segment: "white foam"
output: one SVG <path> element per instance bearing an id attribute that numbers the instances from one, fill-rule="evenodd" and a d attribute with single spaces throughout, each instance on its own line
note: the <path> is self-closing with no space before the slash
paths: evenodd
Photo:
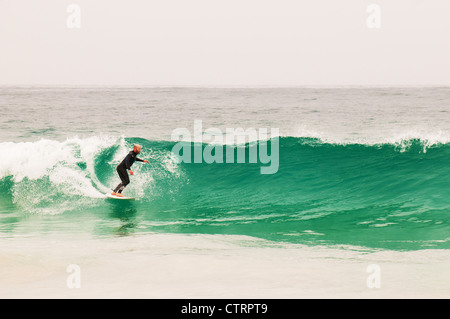
<path id="1" fill-rule="evenodd" d="M 14 182 L 12 192 L 14 202 L 30 212 L 49 214 L 61 213 L 71 207 L 70 202 L 66 202 L 68 197 L 60 195 L 66 195 L 70 196 L 77 195 L 89 198 L 101 198 L 109 188 L 104 186 L 98 179 L 95 173 L 95 159 L 99 152 L 117 143 L 117 139 L 105 136 L 95 136 L 87 138 L 74 137 L 61 142 L 52 140 L 43 139 L 33 142 L 11 143 L 13 142 L 0 143 L 0 178 L 10 176 Z M 57 203 L 52 199 L 58 198 Z M 49 201 L 53 204 L 48 205 Z"/>
<path id="2" fill-rule="evenodd" d="M 317 139 L 325 143 L 343 145 L 354 144 L 369 145 L 390 144 L 398 146 L 401 148 L 406 148 L 411 145 L 412 141 L 420 141 L 426 149 L 433 146 L 450 143 L 450 133 L 442 130 L 433 131 L 433 130 L 412 129 L 404 130 L 398 132 L 379 130 L 377 134 L 369 135 L 355 134 L 355 136 L 349 136 L 349 134 L 339 134 L 314 130 L 308 129 L 306 127 L 302 126 L 291 135 L 287 134 L 281 135 L 284 137 L 292 137 Z"/>
<path id="3" fill-rule="evenodd" d="M 40 140 L 36 142 L 8 143 L 0 143 L 0 156 L 2 160 L 0 163 L 0 179 L 9 176 L 13 176 L 15 181 L 18 182 L 25 178 L 34 180 L 42 177 L 47 174 L 48 170 L 55 166 L 58 162 L 64 162 L 73 163 L 74 159 L 70 148 L 64 147 L 64 143 L 60 143 L 56 141 L 46 140 Z"/>
<path id="4" fill-rule="evenodd" d="M 384 140 L 388 143 L 397 145 L 407 148 L 411 143 L 411 141 L 416 140 L 421 141 L 425 149 L 437 145 L 442 144 L 446 144 L 450 143 L 450 134 L 445 133 L 441 130 L 435 132 L 431 131 L 414 130 L 410 130 L 405 132 L 397 134 L 393 137 Z"/>

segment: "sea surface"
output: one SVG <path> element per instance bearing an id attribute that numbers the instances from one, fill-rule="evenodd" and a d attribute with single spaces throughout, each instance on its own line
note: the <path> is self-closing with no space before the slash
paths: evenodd
<path id="1" fill-rule="evenodd" d="M 57 246 L 60 251 L 83 238 L 83 249 L 90 249 L 90 256 L 97 256 L 100 242 L 116 242 L 120 248 L 127 238 L 138 245 L 158 239 L 142 256 L 166 243 L 160 236 L 169 236 L 173 242 L 165 253 L 174 256 L 179 242 L 196 235 L 203 244 L 192 244 L 188 250 L 228 238 L 244 238 L 259 247 L 293 245 L 319 251 L 323 249 L 405 252 L 436 251 L 447 254 L 450 244 L 450 87 L 231 88 L 109 87 L 0 87 L 0 242 L 13 268 L 24 261 L 14 255 L 24 251 L 26 256 L 35 256 L 37 243 Z M 136 143 L 143 145 L 140 158 L 149 160 L 148 164 L 137 162 L 132 167 L 134 173 L 124 195 L 135 197 L 135 201 L 106 200 L 105 195 L 120 182 L 115 168 Z M 278 129 L 278 136 L 250 138 L 243 143 L 224 143 L 225 139 L 201 139 L 208 130 L 225 134 L 229 128 L 247 130 Z M 196 148 L 222 150 L 223 161 L 181 161 L 173 151 L 175 145 Z M 277 171 L 272 174 L 261 174 L 261 167 L 269 165 L 260 157 L 252 163 L 248 155 L 267 147 L 273 160 L 278 159 Z M 195 121 L 202 123 L 202 133 L 196 139 L 180 141 L 173 138 L 173 133 L 181 129 L 195 134 Z M 246 153 L 243 161 L 226 162 L 226 151 Z M 213 262 L 219 261 L 224 250 L 218 249 L 218 254 L 211 253 Z M 38 256 L 49 256 L 43 251 L 39 250 Z M 439 291 L 433 286 L 426 291 Z M 246 255 L 239 250 L 239 259 Z"/>
<path id="2" fill-rule="evenodd" d="M 4 87 L 0 88 L 0 298 L 450 298 L 450 87 L 223 88 L 117 87 Z M 115 168 L 136 143 L 142 145 L 141 157 L 150 163 L 136 162 L 125 195 L 135 197 L 135 201 L 108 200 L 105 195 L 120 182 Z"/>

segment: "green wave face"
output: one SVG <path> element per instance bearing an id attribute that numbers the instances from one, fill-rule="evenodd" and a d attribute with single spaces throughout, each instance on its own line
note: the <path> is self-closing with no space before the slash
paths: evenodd
<path id="1" fill-rule="evenodd" d="M 153 141 L 137 138 L 112 140 L 96 137 L 89 139 L 74 139 L 63 142 L 44 140 L 32 143 L 1 143 L 0 150 L 9 154 L 0 166 L 1 234 L 5 236 L 35 232 L 52 232 L 87 233 L 97 236 L 151 232 L 226 234 L 248 235 L 271 240 L 306 244 L 345 245 L 404 250 L 431 248 L 450 249 L 450 195 L 450 144 L 427 145 L 423 140 L 409 140 L 399 144 L 333 144 L 310 138 L 283 137 L 278 140 L 279 167 L 274 174 L 261 174 L 261 167 L 268 166 L 259 158 L 253 163 L 248 156 L 252 152 L 268 145 L 274 150 L 274 140 L 257 142 L 236 146 L 218 146 L 223 156 L 223 163 L 196 163 L 180 162 L 172 151 L 176 143 L 167 141 Z M 125 203 L 106 199 L 102 196 L 120 182 L 115 168 L 135 142 L 143 146 L 141 158 L 150 160 L 149 164 L 135 163 L 133 167 L 135 174 L 125 192 L 139 200 Z M 246 154 L 244 162 L 227 163 L 227 154 L 237 154 L 238 150 Z M 190 147 L 193 155 L 196 147 L 209 151 L 212 146 L 186 143 L 186 149 Z"/>

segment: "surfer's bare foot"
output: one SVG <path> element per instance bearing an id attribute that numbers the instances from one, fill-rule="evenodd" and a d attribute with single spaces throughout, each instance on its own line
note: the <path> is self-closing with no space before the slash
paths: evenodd
<path id="1" fill-rule="evenodd" d="M 112 192 L 111 195 L 115 196 L 117 194 L 114 192 Z"/>
<path id="2" fill-rule="evenodd" d="M 117 193 L 116 196 L 120 197 L 124 197 L 125 196 L 120 193 Z"/>

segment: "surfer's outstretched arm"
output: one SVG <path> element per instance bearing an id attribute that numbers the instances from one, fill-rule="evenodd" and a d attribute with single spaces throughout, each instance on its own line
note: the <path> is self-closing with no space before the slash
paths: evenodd
<path id="1" fill-rule="evenodd" d="M 140 159 L 136 157 L 135 160 L 136 161 L 140 162 L 149 163 L 149 161 Z M 130 174 L 130 175 L 134 175 L 134 172 L 130 169 L 128 169 Z"/>

